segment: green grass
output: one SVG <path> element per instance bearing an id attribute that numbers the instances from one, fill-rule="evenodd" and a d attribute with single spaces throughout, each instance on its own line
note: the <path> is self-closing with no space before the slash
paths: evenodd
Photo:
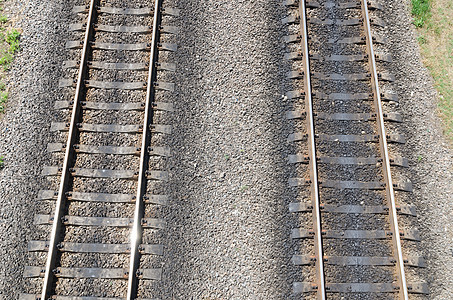
<path id="1" fill-rule="evenodd" d="M 18 31 L 19 30 L 13 29 L 7 33 L 5 37 L 5 41 L 9 44 L 9 47 L 8 51 L 13 54 L 18 51 L 20 50 L 19 45 L 20 32 Z"/>
<path id="2" fill-rule="evenodd" d="M 14 59 L 14 55 L 20 50 L 20 32 L 15 29 L 13 29 L 3 33 L 0 37 L 6 45 L 2 51 L 2 56 L 0 56 L 0 66 L 1 64 L 6 72 L 10 66 L 10 65 Z"/>
<path id="3" fill-rule="evenodd" d="M 4 112 L 6 103 L 8 99 L 8 92 L 4 91 L 0 91 L 0 113 L 3 113 Z"/>
<path id="4" fill-rule="evenodd" d="M 422 45 L 426 43 L 426 38 L 422 36 L 418 36 L 420 37 L 417 37 L 418 42 Z"/>
<path id="5" fill-rule="evenodd" d="M 8 97 L 8 94 L 6 86 L 4 82 L 5 73 L 10 67 L 14 59 L 15 54 L 20 50 L 20 32 L 16 29 L 12 28 L 8 28 L 8 19 L 5 15 L 0 15 L 0 66 L 4 69 L 1 71 L 0 69 L 0 113 L 4 113 Z M 4 0 L 0 0 L 0 11 L 3 11 Z"/>
<path id="6" fill-rule="evenodd" d="M 444 132 L 453 144 L 453 17 L 453 1 L 449 0 L 412 0 L 412 12 L 414 25 L 418 27 L 419 37 L 417 38 L 421 48 L 421 52 L 423 56 L 423 61 L 434 80 L 435 87 L 439 95 L 439 99 L 438 106 L 440 114 L 444 121 Z"/>
<path id="7" fill-rule="evenodd" d="M 10 67 L 14 59 L 15 54 L 20 50 L 20 32 L 16 29 L 10 27 L 9 21 L 7 17 L 1 14 L 0 15 L 0 82 L 0 114 L 3 114 L 5 111 L 8 98 L 8 90 L 5 81 L 6 72 Z M 0 154 L 0 169 L 4 169 L 5 160 L 4 156 Z M 5 0 L 0 0 L 0 12 L 3 11 L 3 5 L 5 2 Z"/>
<path id="8" fill-rule="evenodd" d="M 15 55 L 20 49 L 20 32 L 15 29 L 7 29 L 3 26 L 7 19 L 0 15 L 0 64 L 3 68 L 3 72 L 0 73 L 0 114 L 5 112 L 6 105 L 8 98 L 8 93 L 6 90 L 6 86 L 3 80 L 6 72 L 10 67 L 14 59 Z"/>
<path id="9" fill-rule="evenodd" d="M 411 11 L 414 18 L 413 22 L 415 26 L 419 27 L 423 27 L 427 21 L 428 21 L 431 16 L 431 0 L 412 0 L 412 11 Z"/>

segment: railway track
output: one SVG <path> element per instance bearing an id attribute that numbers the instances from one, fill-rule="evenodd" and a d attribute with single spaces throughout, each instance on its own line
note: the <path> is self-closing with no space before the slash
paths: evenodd
<path id="1" fill-rule="evenodd" d="M 30 279 L 29 293 L 20 295 L 20 299 L 92 300 L 97 299 L 156 299 L 155 284 L 160 280 L 162 272 L 159 256 L 164 252 L 160 232 L 165 226 L 165 220 L 159 218 L 159 212 L 166 203 L 165 184 L 168 175 L 162 167 L 171 150 L 164 146 L 162 136 L 171 133 L 171 125 L 158 123 L 159 115 L 174 111 L 172 105 L 163 100 L 174 84 L 159 80 L 176 67 L 158 57 L 162 53 L 175 51 L 177 46 L 168 42 L 178 29 L 165 23 L 163 18 L 178 16 L 177 9 L 163 8 L 162 0 L 156 0 L 151 7 L 144 7 L 139 1 L 91 0 L 87 5 L 74 7 L 74 13 L 81 22 L 69 26 L 76 37 L 66 45 L 73 60 L 66 61 L 63 66 L 72 77 L 59 81 L 66 101 L 56 101 L 55 108 L 65 119 L 50 126 L 58 139 L 47 148 L 55 157 L 56 165 L 44 168 L 43 175 L 49 176 L 51 188 L 40 190 L 38 197 L 47 213 L 35 215 L 36 227 L 46 233 L 29 243 L 30 256 L 37 257 L 35 264 L 26 268 L 24 276 Z M 364 0 L 320 2 L 286 0 L 285 4 L 292 10 L 290 16 L 283 21 L 297 31 L 285 39 L 292 51 L 286 55 L 296 68 L 287 77 L 295 80 L 296 90 L 288 92 L 287 97 L 293 99 L 296 109 L 287 113 L 288 119 L 293 120 L 297 130 L 287 138 L 301 150 L 288 158 L 295 165 L 299 176 L 290 179 L 289 185 L 309 192 L 301 201 L 290 204 L 290 211 L 302 219 L 307 215 L 311 226 L 294 228 L 290 237 L 303 245 L 292 259 L 294 264 L 308 270 L 302 281 L 294 282 L 294 293 L 309 293 L 318 299 L 336 298 L 357 299 L 408 299 L 410 293 L 427 294 L 425 283 L 414 282 L 406 275 L 407 268 L 424 267 L 423 258 L 405 253 L 405 243 L 416 243 L 419 239 L 417 231 L 400 225 L 401 219 L 415 217 L 414 208 L 400 199 L 412 190 L 410 182 L 393 179 L 399 169 L 407 167 L 407 160 L 389 150 L 389 143 L 404 144 L 404 139 L 392 124 L 403 120 L 388 102 L 397 102 L 397 97 L 386 88 L 394 79 L 384 68 L 392 59 L 385 51 L 385 39 L 373 33 L 374 27 L 385 26 L 378 16 L 381 6 Z"/>
<path id="2" fill-rule="evenodd" d="M 165 227 L 165 220 L 159 218 L 159 210 L 168 202 L 163 188 L 169 174 L 162 169 L 163 161 L 171 152 L 164 144 L 162 136 L 171 133 L 171 125 L 158 123 L 159 115 L 174 111 L 172 104 L 165 102 L 165 94 L 173 91 L 174 84 L 159 80 L 166 73 L 176 70 L 174 64 L 161 61 L 159 54 L 176 51 L 176 45 L 170 41 L 178 29 L 168 24 L 179 10 L 163 6 L 162 0 L 144 4 L 138 1 L 92 0 L 86 5 L 73 7 L 74 17 L 81 22 L 69 25 L 70 31 L 74 32 L 74 40 L 67 43 L 66 47 L 72 60 L 64 62 L 64 67 L 70 77 L 60 81 L 63 95 L 68 97 L 66 101 L 56 101 L 55 108 L 65 121 L 52 123 L 51 129 L 59 140 L 48 145 L 48 150 L 56 156 L 57 165 L 44 168 L 43 175 L 50 177 L 51 189 L 42 189 L 37 196 L 49 213 L 35 215 L 36 226 L 46 232 L 41 240 L 29 241 L 30 255 L 37 255 L 36 264 L 25 268 L 25 277 L 30 278 L 30 291 L 19 299 L 154 299 L 151 286 L 161 279 L 162 270 L 158 257 L 163 253 L 163 246 L 159 238 L 159 231 Z"/>
<path id="3" fill-rule="evenodd" d="M 288 112 L 287 118 L 295 121 L 296 131 L 287 139 L 295 143 L 300 152 L 289 157 L 289 162 L 298 165 L 298 176 L 290 179 L 289 186 L 301 187 L 310 193 L 303 200 L 289 205 L 292 213 L 312 215 L 312 226 L 292 229 L 291 237 L 301 243 L 305 240 L 312 240 L 300 247 L 301 252 L 313 249 L 311 253 L 299 253 L 291 258 L 294 264 L 310 268 L 306 281 L 294 282 L 294 293 L 312 293 L 316 299 L 387 299 L 391 298 L 408 299 L 410 293 L 424 294 L 428 292 L 426 283 L 410 282 L 406 275 L 407 268 L 424 266 L 423 258 L 404 254 L 404 243 L 413 243 L 419 240 L 418 232 L 410 228 L 402 228 L 397 220 L 415 216 L 414 208 L 401 201 L 401 194 L 410 193 L 412 188 L 409 181 L 395 181 L 392 176 L 400 168 L 407 167 L 407 159 L 389 153 L 388 143 L 404 144 L 404 136 L 394 133 L 393 123 L 402 121 L 401 114 L 391 111 L 393 106 L 382 102 L 397 101 L 397 95 L 382 91 L 381 87 L 390 87 L 395 77 L 385 72 L 385 65 L 391 62 L 391 56 L 381 51 L 385 48 L 385 39 L 372 33 L 386 24 L 377 16 L 383 8 L 377 3 L 364 0 L 316 2 L 287 0 L 285 4 L 290 9 L 290 15 L 281 21 L 295 31 L 285 39 L 291 52 L 286 55 L 296 69 L 288 74 L 288 78 L 296 80 L 297 89 L 288 93 L 286 97 L 294 99 L 297 109 Z M 386 132 L 386 126 L 392 128 L 392 133 Z M 380 53 L 374 52 L 378 43 Z M 370 10 L 376 10 L 374 14 L 370 16 Z"/>

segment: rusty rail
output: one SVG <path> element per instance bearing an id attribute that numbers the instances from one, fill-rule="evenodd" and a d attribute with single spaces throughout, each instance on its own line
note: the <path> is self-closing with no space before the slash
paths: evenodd
<path id="1" fill-rule="evenodd" d="M 340 293 L 398 293 L 399 299 L 408 299 L 408 293 L 428 294 L 428 288 L 424 282 L 406 283 L 405 265 L 413 267 L 425 267 L 423 257 L 415 256 L 403 257 L 401 239 L 416 241 L 420 240 L 417 230 L 406 229 L 400 232 L 397 214 L 415 216 L 415 208 L 408 204 L 397 206 L 395 198 L 395 190 L 412 192 L 412 184 L 403 182 L 397 184 L 393 182 L 390 166 L 407 167 L 407 159 L 398 156 L 390 158 L 388 150 L 388 142 L 404 143 L 404 136 L 397 134 L 386 134 L 384 121 L 402 122 L 402 117 L 397 113 L 383 114 L 382 98 L 388 101 L 396 101 L 396 95 L 386 93 L 382 94 L 379 88 L 379 80 L 394 81 L 394 76 L 384 73 L 378 73 L 375 60 L 392 61 L 389 55 L 375 55 L 372 42 L 386 43 L 383 38 L 373 37 L 371 31 L 371 22 L 377 26 L 385 26 L 384 22 L 377 17 L 370 18 L 368 7 L 383 10 L 382 6 L 374 2 L 370 3 L 365 0 L 355 3 L 350 2 L 343 4 L 342 8 L 361 9 L 362 18 L 338 19 L 322 19 L 315 17 L 307 20 L 307 7 L 315 9 L 323 8 L 323 3 L 291 0 L 285 0 L 284 5 L 298 9 L 298 16 L 291 15 L 281 21 L 285 24 L 299 24 L 299 34 L 294 34 L 284 37 L 287 44 L 300 43 L 303 53 L 291 52 L 284 55 L 290 60 L 302 60 L 303 72 L 295 71 L 288 72 L 288 79 L 304 79 L 303 91 L 297 90 L 288 92 L 287 96 L 294 100 L 304 96 L 305 110 L 288 111 L 287 119 L 305 119 L 307 131 L 298 131 L 289 135 L 288 140 L 295 142 L 307 139 L 308 157 L 301 153 L 289 156 L 289 163 L 308 163 L 309 179 L 297 178 L 290 178 L 289 186 L 307 186 L 311 194 L 311 203 L 299 202 L 291 203 L 290 212 L 312 212 L 313 227 L 309 229 L 301 228 L 292 229 L 291 237 L 295 239 L 314 238 L 314 255 L 294 255 L 292 260 L 295 265 L 312 265 L 314 260 L 316 275 L 314 282 L 294 282 L 294 293 L 316 292 L 317 299 L 326 299 L 327 292 Z M 364 26 L 365 36 L 343 37 L 338 42 L 348 44 L 365 44 L 365 53 L 346 55 L 334 53 L 323 58 L 321 54 L 317 53 L 311 56 L 309 51 L 307 22 L 324 26 Z M 325 265 L 335 265 L 394 266 L 397 280 L 391 283 L 359 282 L 325 282 Z M 389 239 L 392 255 L 384 257 L 356 256 L 325 256 L 323 249 L 323 239 Z M 322 230 L 322 211 L 343 214 L 388 214 L 389 231 L 378 228 L 374 230 Z M 383 205 L 375 206 L 368 204 L 354 205 L 328 204 L 320 199 L 320 187 L 340 190 L 347 189 L 360 189 L 384 192 L 385 197 Z M 318 172 L 318 164 L 357 165 L 375 165 L 379 163 L 378 179 L 373 181 L 349 180 L 332 180 L 336 178 L 320 178 Z M 317 155 L 317 141 L 356 143 L 379 143 L 377 156 L 363 157 L 356 157 L 350 153 L 337 157 Z M 317 119 L 335 121 L 376 121 L 377 133 L 367 134 L 323 134 L 314 130 Z M 319 97 L 320 101 L 340 99 L 366 101 L 373 97 L 373 102 L 369 107 L 376 112 L 370 113 L 346 113 L 314 112 L 313 95 Z M 345 74 L 314 72 L 310 71 L 310 59 L 332 61 L 369 62 L 369 70 L 362 73 Z M 348 92 L 325 94 L 322 90 L 317 93 L 312 93 L 312 77 L 319 80 L 339 81 L 339 80 L 371 82 L 371 92 L 362 93 L 354 89 Z M 382 170 L 384 180 L 379 178 Z"/>
<path id="2" fill-rule="evenodd" d="M 303 51 L 304 90 L 305 94 L 305 106 L 307 127 L 308 131 L 309 155 L 310 160 L 309 165 L 311 185 L 310 184 L 313 210 L 312 211 L 314 225 L 315 255 L 315 259 L 317 294 L 317 298 L 321 300 L 326 300 L 323 258 L 323 248 L 321 226 L 321 218 L 319 194 L 318 177 L 316 154 L 315 133 L 313 107 L 310 70 L 307 23 L 305 0 L 300 0 L 299 3 L 300 28 L 301 40 Z"/>
<path id="3" fill-rule="evenodd" d="M 396 261 L 396 265 L 400 298 L 407 300 L 408 298 L 408 292 L 405 274 L 403 257 L 401 245 L 400 233 L 398 224 L 396 204 L 393 183 L 390 166 L 390 160 L 388 150 L 386 132 L 384 122 L 384 116 L 383 112 L 376 65 L 376 61 L 373 46 L 370 23 L 370 19 L 368 11 L 368 4 L 366 0 L 361 0 L 361 7 L 363 16 L 366 39 L 366 46 L 369 64 L 371 69 L 371 82 L 374 102 L 377 118 L 377 122 L 379 137 L 379 144 L 382 160 L 382 165 L 386 186 L 385 190 L 387 198 L 389 210 L 389 221 L 392 233 L 393 253 Z"/>

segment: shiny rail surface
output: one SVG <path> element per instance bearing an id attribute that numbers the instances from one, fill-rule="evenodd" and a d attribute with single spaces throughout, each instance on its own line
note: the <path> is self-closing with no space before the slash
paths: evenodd
<path id="1" fill-rule="evenodd" d="M 91 0 L 90 3 L 88 15 L 85 35 L 83 43 L 82 53 L 78 75 L 73 107 L 69 129 L 69 134 L 65 149 L 65 154 L 56 205 L 55 213 L 53 219 L 54 220 L 50 237 L 49 250 L 47 257 L 47 261 L 45 269 L 43 288 L 41 294 L 41 299 L 47 299 L 53 284 L 54 275 L 52 273 L 55 268 L 58 239 L 58 236 L 62 229 L 62 217 L 64 213 L 66 198 L 65 194 L 68 189 L 69 174 L 70 163 L 73 158 L 74 152 L 75 137 L 77 133 L 76 124 L 80 118 L 80 114 L 81 90 L 87 66 L 87 54 L 89 47 L 89 43 L 93 30 L 93 23 L 95 12 L 95 0 Z"/>
<path id="2" fill-rule="evenodd" d="M 160 23 L 162 0 L 155 0 L 152 40 L 151 44 L 150 59 L 148 74 L 147 89 L 145 104 L 145 112 L 142 137 L 140 158 L 138 180 L 138 186 L 136 198 L 136 206 L 134 214 L 134 222 L 131 237 L 131 259 L 129 273 L 127 300 L 131 300 L 136 298 L 137 282 L 137 275 L 136 273 L 139 267 L 139 259 L 140 255 L 139 250 L 139 246 L 141 243 L 141 236 L 142 232 L 141 221 L 144 216 L 144 209 L 143 198 L 146 193 L 146 167 L 149 161 L 149 157 L 146 152 L 150 144 L 150 130 L 151 120 L 150 116 L 152 108 L 151 107 L 154 96 L 154 90 L 152 86 L 156 79 L 155 69 L 157 61 L 157 42 L 159 39 L 159 34 L 158 27 Z"/>
<path id="3" fill-rule="evenodd" d="M 51 130 L 68 134 L 66 143 L 52 143 L 48 145 L 48 153 L 64 153 L 62 166 L 44 167 L 43 176 L 60 176 L 58 191 L 40 190 L 37 200 L 55 202 L 55 209 L 52 215 L 35 215 L 36 225 L 51 225 L 50 239 L 29 241 L 29 253 L 47 253 L 46 265 L 25 267 L 25 278 L 42 278 L 42 288 L 39 294 L 25 293 L 20 295 L 19 299 L 138 299 L 138 280 L 159 281 L 163 270 L 159 268 L 149 268 L 141 266 L 140 259 L 143 255 L 162 256 L 163 246 L 159 244 L 148 244 L 142 240 L 143 229 L 159 230 L 165 227 L 165 221 L 157 218 L 146 218 L 144 205 L 165 205 L 168 197 L 162 194 L 146 193 L 149 180 L 163 182 L 168 178 L 167 172 L 153 169 L 150 157 L 167 157 L 171 154 L 167 147 L 151 146 L 151 136 L 171 133 L 170 125 L 157 124 L 153 121 L 155 111 L 173 112 L 173 104 L 155 101 L 156 91 L 173 92 L 174 84 L 158 80 L 158 71 L 175 71 L 174 64 L 158 61 L 159 51 L 176 52 L 176 44 L 159 42 L 162 34 L 174 35 L 178 30 L 175 26 L 162 25 L 162 16 L 178 17 L 179 11 L 173 8 L 163 8 L 162 0 L 156 0 L 153 7 L 127 7 L 127 2 L 117 8 L 106 1 L 90 0 L 89 5 L 73 7 L 73 14 L 86 16 L 86 23 L 69 24 L 70 31 L 84 31 L 83 42 L 69 41 L 66 45 L 68 51 L 81 49 L 80 61 L 65 61 L 63 69 L 78 69 L 76 80 L 60 79 L 60 88 L 75 88 L 73 101 L 56 101 L 55 106 L 56 111 L 71 110 L 70 122 L 52 123 Z M 105 243 L 93 242 L 87 243 L 65 241 L 65 229 L 72 227 L 112 229 L 131 228 L 128 245 L 115 239 Z M 116 292 L 111 289 L 85 296 L 80 294 L 60 294 L 64 287 L 64 280 L 94 279 L 116 281 L 126 292 L 121 297 L 105 296 Z M 61 261 L 62 254 L 73 254 L 80 255 L 118 255 L 129 256 L 128 268 L 98 267 L 102 262 L 91 262 L 92 267 L 65 267 Z M 106 205 L 106 215 L 111 205 L 134 205 L 132 218 L 70 215 L 69 208 L 72 202 L 78 202 L 94 206 L 92 211 L 97 211 L 96 205 Z M 90 111 L 117 113 L 125 112 L 143 119 L 143 125 L 105 124 L 91 124 L 83 114 Z M 104 137 L 98 140 L 112 144 L 107 145 L 85 144 L 82 140 L 83 133 L 96 142 L 97 135 L 136 135 L 141 138 L 138 145 L 126 146 Z M 117 184 L 132 180 L 137 181 L 135 194 L 103 191 L 102 180 L 116 180 Z M 103 164 L 119 164 L 114 160 L 119 157 L 128 157 L 132 160 L 139 156 L 138 170 L 123 170 L 103 168 Z M 132 91 L 145 91 L 144 102 L 111 102 L 111 96 Z M 133 74 L 123 80 L 116 74 L 113 80 L 91 80 L 91 71 L 103 70 Z M 123 22 L 152 18 L 152 24 L 115 26 L 101 24 L 98 19 L 103 17 L 109 20 L 117 18 Z M 143 43 L 109 43 L 108 36 L 113 40 L 122 35 L 138 41 L 150 35 L 151 41 Z M 91 157 L 90 164 L 100 168 L 76 168 L 78 155 Z M 84 182 L 92 192 L 79 191 L 75 185 L 76 178 L 88 179 Z M 134 72 L 147 72 L 147 82 L 127 82 L 129 78 L 139 77 Z M 91 61 L 94 51 L 105 51 L 107 61 Z M 149 62 L 130 62 L 139 58 L 138 52 L 149 53 Z M 107 156 L 106 162 L 99 161 L 99 155 Z M 123 62 L 108 61 L 112 57 Z M 95 91 L 105 91 L 99 97 Z M 111 118 L 121 120 L 120 115 Z M 128 190 L 126 183 L 122 191 Z M 89 180 L 94 180 L 91 187 Z M 91 98 L 87 98 L 90 91 Z"/>
<path id="4" fill-rule="evenodd" d="M 415 216 L 414 208 L 409 205 L 397 205 L 395 190 L 410 192 L 412 188 L 408 182 L 395 183 L 392 178 L 391 166 L 398 167 L 407 167 L 407 160 L 397 156 L 389 156 L 388 142 L 404 143 L 404 136 L 386 133 L 385 122 L 401 122 L 403 118 L 397 113 L 384 113 L 382 101 L 397 101 L 395 95 L 380 92 L 379 81 L 393 81 L 393 75 L 378 72 L 376 60 L 391 62 L 389 55 L 375 55 L 373 41 L 385 45 L 385 39 L 372 34 L 372 25 L 383 26 L 383 21 L 369 16 L 369 6 L 376 10 L 384 10 L 383 6 L 374 1 L 359 0 L 352 2 L 323 2 L 286 0 L 283 4 L 290 8 L 291 15 L 282 20 L 282 24 L 298 25 L 299 34 L 293 34 L 284 38 L 290 49 L 296 45 L 300 45 L 301 52 L 288 52 L 285 57 L 292 63 L 302 61 L 302 71 L 292 71 L 287 75 L 290 80 L 303 80 L 303 90 L 298 89 L 287 93 L 287 98 L 295 100 L 305 98 L 305 109 L 290 111 L 286 114 L 289 120 L 305 120 L 306 131 L 297 131 L 288 137 L 288 142 L 307 143 L 307 153 L 298 153 L 289 157 L 289 164 L 307 164 L 309 179 L 291 178 L 288 184 L 292 187 L 302 187 L 310 190 L 311 202 L 298 202 L 290 204 L 290 211 L 295 213 L 312 212 L 313 225 L 312 229 L 295 228 L 290 236 L 294 239 L 314 238 L 314 255 L 295 255 L 292 262 L 296 265 L 305 266 L 315 265 L 315 282 L 294 282 L 294 293 L 304 293 L 315 292 L 317 299 L 326 299 L 328 293 L 340 293 L 344 296 L 353 294 L 390 293 L 398 294 L 398 299 L 408 299 L 408 293 L 428 294 L 427 284 L 415 282 L 410 284 L 406 282 L 405 267 L 424 267 L 424 258 L 413 256 L 404 256 L 401 239 L 419 241 L 418 232 L 409 230 L 399 230 L 397 214 Z M 364 36 L 352 37 L 335 36 L 336 30 L 329 31 L 332 46 L 337 44 L 337 51 L 344 44 L 364 45 L 365 53 L 343 55 L 334 53 L 325 56 L 316 49 L 310 49 L 309 40 L 318 38 L 309 35 L 310 25 L 350 28 L 361 26 Z M 325 239 L 350 240 L 382 240 L 386 243 L 390 239 L 392 256 L 333 256 L 324 254 Z M 326 279 L 326 266 L 372 266 L 393 267 L 396 281 L 377 282 L 371 278 L 365 278 L 365 282 L 331 282 Z M 326 213 L 333 214 L 386 214 L 389 230 L 382 229 L 372 230 L 322 230 L 323 224 L 328 226 L 329 218 L 323 217 Z M 319 174 L 318 164 L 345 166 L 379 166 L 384 181 L 369 181 L 365 180 L 351 181 L 333 180 Z M 341 201 L 320 196 L 320 191 L 325 189 L 344 190 L 384 191 L 386 203 L 382 206 L 370 205 L 363 201 L 360 205 L 340 205 Z M 318 153 L 317 144 L 322 142 L 336 143 L 332 147 L 341 143 L 356 143 L 365 147 L 366 143 L 378 143 L 378 156 L 366 157 L 356 157 L 354 152 L 347 156 L 331 157 Z M 374 134 L 344 134 L 338 135 L 324 134 L 321 129 L 317 129 L 317 123 L 325 120 L 335 122 L 374 122 L 376 130 Z M 314 109 L 315 101 L 371 101 L 372 97 L 374 112 L 342 112 L 328 113 Z M 360 64 L 368 63 L 368 74 L 356 73 L 320 73 L 309 64 L 311 60 L 350 64 L 356 62 Z M 359 89 L 353 93 L 334 93 L 330 94 L 322 92 L 323 84 L 318 83 L 324 80 L 328 82 L 337 81 L 351 82 L 356 81 L 364 82 L 369 81 L 371 93 L 365 93 Z M 335 19 L 307 17 L 307 9 L 324 10 L 332 16 L 332 8 L 346 10 L 357 10 L 361 12 L 361 18 L 349 18 Z M 312 91 L 313 77 L 317 80 L 317 91 Z M 346 104 L 343 110 L 347 110 Z"/>

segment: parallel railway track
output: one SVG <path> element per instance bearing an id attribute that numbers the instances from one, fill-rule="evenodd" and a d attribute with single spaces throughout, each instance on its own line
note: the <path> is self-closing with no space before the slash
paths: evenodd
<path id="1" fill-rule="evenodd" d="M 304 186 L 310 189 L 310 200 L 291 204 L 290 211 L 296 213 L 312 213 L 313 228 L 295 228 L 290 236 L 296 240 L 314 238 L 314 254 L 302 253 L 292 257 L 295 265 L 314 265 L 315 273 L 313 282 L 294 282 L 294 293 L 315 293 L 317 299 L 335 298 L 337 294 L 348 299 L 386 299 L 395 295 L 400 299 L 408 299 L 410 293 L 428 293 L 425 283 L 409 283 L 406 277 L 405 267 L 421 267 L 425 264 L 421 257 L 404 256 L 401 239 L 419 241 L 418 233 L 408 228 L 401 230 L 398 223 L 398 215 L 415 215 L 413 208 L 404 204 L 398 206 L 394 191 L 411 192 L 411 185 L 407 182 L 394 183 L 391 169 L 408 166 L 406 160 L 389 154 L 388 142 L 404 143 L 404 136 L 386 133 L 385 122 L 401 122 L 401 116 L 396 113 L 384 113 L 382 101 L 396 100 L 396 95 L 381 92 L 380 87 L 383 81 L 394 81 L 393 76 L 379 71 L 375 60 L 390 61 L 389 55 L 375 54 L 373 42 L 383 43 L 383 39 L 372 35 L 372 24 L 383 27 L 383 21 L 376 16 L 370 17 L 368 8 L 383 9 L 380 5 L 363 0 L 350 2 L 334 1 L 326 2 L 288 1 L 284 3 L 292 9 L 290 16 L 284 19 L 283 23 L 298 26 L 299 32 L 285 38 L 291 49 L 303 50 L 287 53 L 287 58 L 295 63 L 298 70 L 288 73 L 289 79 L 303 80 L 303 88 L 288 92 L 287 97 L 297 99 L 304 98 L 304 108 L 288 112 L 288 119 L 302 120 L 305 128 L 290 135 L 288 141 L 306 144 L 306 151 L 289 157 L 290 163 L 303 163 L 307 165 L 306 177 L 290 178 L 289 186 Z M 386 215 L 386 222 L 382 222 L 380 215 Z M 334 220 L 345 220 L 339 225 Z"/>
<path id="2" fill-rule="evenodd" d="M 91 0 L 87 6 L 76 6 L 73 12 L 84 21 L 69 26 L 71 31 L 83 33 L 83 40 L 69 41 L 66 46 L 76 60 L 65 62 L 64 68 L 77 71 L 75 79 L 62 79 L 59 85 L 72 96 L 72 100 L 56 102 L 55 109 L 70 111 L 70 121 L 52 124 L 51 130 L 66 133 L 67 141 L 49 144 L 48 152 L 65 153 L 61 165 L 44 168 L 43 175 L 60 177 L 57 190 L 43 190 L 39 192 L 38 200 L 54 202 L 52 214 L 35 216 L 36 225 L 51 225 L 51 232 L 48 240 L 34 240 L 29 243 L 29 251 L 47 253 L 45 266 L 31 266 L 26 268 L 24 276 L 37 279 L 40 290 L 36 293 L 22 294 L 20 299 L 152 299 L 155 295 L 147 295 L 145 287 L 151 283 L 160 280 L 162 271 L 158 263 L 152 259 L 162 254 L 164 247 L 153 238 L 165 225 L 165 220 L 155 217 L 155 207 L 165 205 L 167 198 L 153 182 L 161 183 L 168 178 L 167 172 L 159 169 L 159 161 L 170 154 L 170 150 L 157 144 L 155 136 L 171 133 L 171 125 L 156 124 L 156 114 L 173 111 L 172 104 L 156 100 L 157 91 L 164 93 L 173 91 L 173 83 L 158 81 L 158 71 L 175 71 L 175 65 L 158 61 L 159 51 L 176 51 L 176 45 L 162 42 L 162 33 L 177 33 L 174 26 L 162 25 L 162 16 L 178 16 L 178 10 L 170 8 L 163 8 L 162 0 L 157 0 L 148 7 L 136 1 L 105 1 Z"/>
<path id="3" fill-rule="evenodd" d="M 171 133 L 169 124 L 158 124 L 156 115 L 173 111 L 171 103 L 157 101 L 156 93 L 173 91 L 173 84 L 157 80 L 159 71 L 175 71 L 175 65 L 159 61 L 160 51 L 176 51 L 176 45 L 162 41 L 162 33 L 175 34 L 177 28 L 162 24 L 163 15 L 177 16 L 177 10 L 162 7 L 162 0 L 156 0 L 152 8 L 138 5 L 139 1 L 91 0 L 89 5 L 75 7 L 74 11 L 84 22 L 70 25 L 70 29 L 83 34 L 83 40 L 69 41 L 66 46 L 77 59 L 65 62 L 64 67 L 74 71 L 76 77 L 60 81 L 61 88 L 70 91 L 71 99 L 56 102 L 55 109 L 71 112 L 67 121 L 52 124 L 51 130 L 62 133 L 66 140 L 49 144 L 48 150 L 62 158 L 58 165 L 44 168 L 43 175 L 58 177 L 58 187 L 39 191 L 38 200 L 49 203 L 53 209 L 49 214 L 35 215 L 36 225 L 51 227 L 49 237 L 29 242 L 29 252 L 46 254 L 45 263 L 27 267 L 25 273 L 40 290 L 35 292 L 32 285 L 28 294 L 21 294 L 20 299 L 94 300 L 99 299 L 155 299 L 153 283 L 161 279 L 162 271 L 158 258 L 163 253 L 163 247 L 159 240 L 159 230 L 165 227 L 165 220 L 159 218 L 159 207 L 168 202 L 162 184 L 169 176 L 162 168 L 161 160 L 170 155 L 170 150 L 159 144 L 159 136 Z M 301 165 L 302 174 L 290 179 L 289 185 L 309 191 L 309 199 L 290 204 L 290 212 L 300 215 L 310 214 L 311 228 L 295 228 L 290 235 L 293 240 L 313 240 L 313 253 L 299 253 L 291 258 L 294 264 L 315 270 L 313 280 L 294 282 L 294 293 L 310 293 L 318 299 L 344 297 L 348 299 L 408 299 L 410 293 L 425 294 L 427 290 L 425 283 L 411 282 L 406 275 L 406 267 L 424 267 L 423 258 L 404 254 L 404 241 L 419 241 L 417 231 L 399 225 L 398 220 L 416 215 L 412 206 L 398 202 L 398 193 L 410 193 L 411 185 L 407 182 L 397 182 L 392 176 L 398 168 L 407 167 L 407 159 L 389 153 L 388 143 L 404 143 L 404 136 L 386 131 L 389 122 L 401 122 L 401 116 L 385 107 L 384 102 L 397 100 L 396 95 L 381 91 L 382 83 L 394 81 L 393 76 L 381 70 L 377 62 L 390 62 L 389 54 L 375 53 L 375 43 L 384 44 L 384 38 L 372 34 L 372 25 L 383 26 L 382 20 L 369 14 L 369 9 L 382 10 L 381 5 L 363 0 L 320 2 L 286 0 L 285 4 L 293 11 L 283 22 L 297 27 L 298 33 L 286 37 L 286 41 L 294 51 L 286 56 L 298 69 L 289 73 L 288 78 L 297 80 L 297 89 L 286 94 L 301 108 L 288 112 L 287 117 L 297 123 L 298 129 L 287 139 L 306 151 L 289 156 L 290 163 Z"/>

